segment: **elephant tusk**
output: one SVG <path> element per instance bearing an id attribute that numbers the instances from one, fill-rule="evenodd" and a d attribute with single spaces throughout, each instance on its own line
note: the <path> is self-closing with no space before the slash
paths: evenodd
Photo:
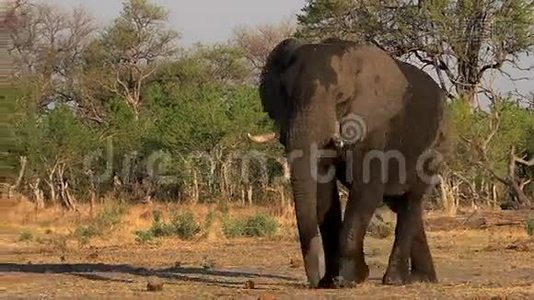
<path id="1" fill-rule="evenodd" d="M 254 135 L 254 136 L 249 133 L 247 133 L 247 137 L 252 141 L 256 143 L 267 143 L 273 141 L 276 137 L 276 133 L 270 133 L 258 135 Z"/>

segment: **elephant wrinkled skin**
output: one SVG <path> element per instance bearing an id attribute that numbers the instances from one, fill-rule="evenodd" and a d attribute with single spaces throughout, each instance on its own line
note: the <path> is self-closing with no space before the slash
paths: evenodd
<path id="1" fill-rule="evenodd" d="M 428 153 L 444 153 L 446 94 L 431 77 L 413 65 L 396 60 L 380 49 L 369 45 L 360 45 L 350 41 L 331 39 L 315 44 L 304 44 L 295 39 L 285 39 L 272 50 L 261 75 L 260 94 L 263 107 L 279 128 L 279 133 L 248 138 L 264 143 L 277 137 L 284 146 L 291 169 L 291 180 L 299 234 L 306 274 L 311 287 L 335 287 L 343 283 L 358 283 L 366 280 L 370 272 L 364 258 L 363 245 L 366 229 L 376 208 L 385 202 L 397 215 L 394 242 L 383 284 L 403 284 L 413 281 L 437 282 L 437 279 L 422 220 L 422 199 L 426 192 L 437 183 L 433 180 L 438 171 L 440 161 L 422 161 L 433 156 Z M 345 185 L 350 191 L 343 219 L 336 180 Z M 325 274 L 320 273 L 320 256 L 324 250 Z"/>

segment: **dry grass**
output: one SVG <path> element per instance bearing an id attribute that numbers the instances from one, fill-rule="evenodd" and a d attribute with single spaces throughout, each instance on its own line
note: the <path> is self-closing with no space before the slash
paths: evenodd
<path id="1" fill-rule="evenodd" d="M 387 287 L 380 284 L 392 243 L 392 238 L 384 239 L 367 238 L 365 251 L 371 270 L 370 280 L 354 289 L 342 290 L 314 291 L 304 288 L 304 276 L 292 209 L 229 207 L 228 214 L 233 217 L 244 217 L 260 213 L 272 214 L 281 227 L 273 238 L 226 238 L 221 230 L 221 218 L 217 218 L 193 240 L 186 241 L 175 238 L 162 238 L 156 243 L 141 244 L 135 241 L 135 231 L 150 228 L 154 210 L 160 211 L 166 220 L 178 212 L 192 211 L 199 222 L 203 222 L 209 214 L 221 215 L 226 211 L 215 205 L 200 205 L 194 206 L 154 203 L 156 204 L 132 206 L 121 216 L 120 223 L 101 236 L 94 237 L 87 245 L 80 245 L 72 234 L 77 227 L 91 223 L 102 207 L 92 217 L 88 207 L 80 207 L 78 212 L 67 212 L 53 208 L 37 212 L 27 202 L 9 203 L 1 201 L 0 248 L 9 267 L 22 272 L 14 273 L 6 269 L 0 269 L 0 289 L 7 298 L 34 298 L 38 297 L 73 298 L 117 297 L 122 298 L 215 298 L 288 299 L 302 296 L 315 299 L 359 297 L 373 299 L 532 299 L 534 295 L 534 239 L 525 231 L 525 221 L 533 216 L 531 212 L 477 212 L 452 217 L 433 212 L 426 215 L 429 240 L 440 280 L 439 285 L 411 285 L 404 287 Z M 147 280 L 155 276 L 164 282 L 163 291 L 146 292 Z M 31 232 L 32 240 L 18 241 L 21 232 Z M 249 277 L 239 273 L 245 271 L 261 272 L 259 276 Z M 88 269 L 78 270 L 73 267 L 80 263 L 89 264 Z M 284 275 L 295 279 L 274 278 L 268 275 Z M 254 289 L 246 284 L 250 279 L 254 282 Z M 384 219 L 391 220 L 392 214 L 384 214 Z M 41 268 L 51 268 L 44 275 Z M 48 243 L 41 242 L 46 238 L 50 239 Z"/>
<path id="2" fill-rule="evenodd" d="M 202 233 L 198 235 L 196 240 L 203 239 L 210 241 L 227 241 L 222 231 L 222 220 L 223 216 L 237 219 L 258 214 L 266 214 L 272 216 L 277 222 L 279 229 L 273 239 L 280 240 L 288 239 L 292 241 L 296 239 L 295 221 L 293 209 L 289 207 L 283 210 L 264 207 L 247 207 L 233 206 L 223 209 L 216 205 L 184 205 L 168 203 L 153 203 L 145 205 L 135 205 L 126 207 L 126 212 L 120 216 L 120 224 L 113 226 L 112 230 L 91 238 L 87 246 L 136 245 L 136 231 L 145 230 L 151 227 L 155 211 L 165 220 L 170 220 L 174 215 L 186 212 L 192 212 L 199 223 L 203 225 L 208 215 L 212 213 L 215 217 L 209 226 L 202 226 Z M 108 209 L 114 205 L 112 201 L 105 202 L 92 213 L 89 205 L 79 205 L 77 212 L 69 212 L 57 207 L 52 207 L 37 211 L 29 201 L 22 199 L 8 203 L 4 202 L 3 207 L 7 208 L 1 211 L 0 231 L 11 232 L 29 232 L 36 236 L 48 235 L 52 233 L 70 238 L 69 244 L 75 245 L 74 236 L 77 228 L 94 224 L 99 213 Z"/>

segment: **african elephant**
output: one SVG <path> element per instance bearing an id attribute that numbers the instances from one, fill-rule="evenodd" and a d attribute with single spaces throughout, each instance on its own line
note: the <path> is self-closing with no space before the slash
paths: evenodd
<path id="1" fill-rule="evenodd" d="M 338 286 L 340 277 L 345 282 L 358 283 L 364 281 L 370 274 L 364 257 L 363 244 L 367 227 L 376 208 L 385 202 L 397 215 L 394 243 L 383 279 L 383 284 L 404 284 L 414 280 L 436 282 L 437 278 L 423 225 L 422 212 L 422 199 L 426 192 L 436 184 L 435 176 L 439 170 L 441 158 L 429 154 L 445 152 L 445 112 L 446 94 L 430 76 L 413 65 L 396 60 L 377 47 L 332 38 L 319 43 L 306 43 L 290 38 L 279 43 L 270 53 L 261 75 L 259 91 L 263 108 L 274 121 L 280 132 L 248 137 L 256 142 L 265 143 L 277 138 L 284 145 L 288 162 L 301 247 L 308 282 L 313 287 L 325 288 Z M 350 196 L 342 219 L 336 179 L 348 188 Z M 324 251 L 324 276 L 320 271 L 320 254 Z"/>

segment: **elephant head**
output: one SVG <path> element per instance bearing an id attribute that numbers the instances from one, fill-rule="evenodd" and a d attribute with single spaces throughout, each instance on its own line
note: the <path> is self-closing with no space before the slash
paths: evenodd
<path id="1" fill-rule="evenodd" d="M 258 135 L 247 135 L 254 142 L 261 143 L 265 143 L 273 141 L 279 137 L 281 144 L 285 145 L 286 136 L 283 132 L 287 126 L 287 121 L 290 108 L 288 96 L 284 80 L 284 74 L 291 62 L 294 52 L 303 44 L 295 38 L 288 38 L 279 43 L 270 53 L 260 76 L 260 82 L 259 91 L 262 105 L 264 110 L 273 121 L 280 131 L 280 134 L 273 133 L 269 133 Z"/>

